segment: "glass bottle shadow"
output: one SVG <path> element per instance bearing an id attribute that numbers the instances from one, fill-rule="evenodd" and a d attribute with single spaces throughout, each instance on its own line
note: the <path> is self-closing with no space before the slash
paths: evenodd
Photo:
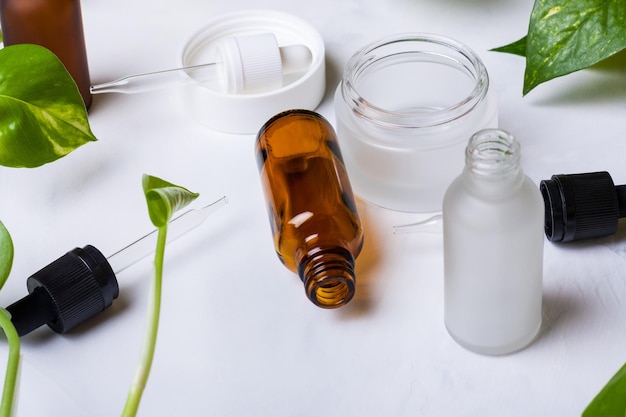
<path id="1" fill-rule="evenodd" d="M 573 278 L 565 275 L 556 276 L 548 273 L 557 286 L 544 286 L 542 317 L 543 319 L 541 329 L 536 339 L 541 339 L 563 327 L 567 327 L 571 322 L 581 320 L 583 315 L 591 314 L 585 305 L 586 301 L 582 299 L 585 288 L 581 288 L 579 284 L 574 283 L 568 284 L 567 281 Z M 565 243 L 560 242 L 548 243 L 556 246 L 565 253 L 566 257 L 573 257 L 584 251 L 601 246 L 613 252 L 618 256 L 626 260 L 626 249 L 624 245 L 626 241 L 626 221 L 619 221 L 617 232 L 613 235 Z M 590 288 L 595 284 L 589 283 Z M 609 265 L 609 270 L 614 268 Z M 559 267 L 554 270 L 561 270 Z"/>
<path id="2" fill-rule="evenodd" d="M 384 241 L 381 235 L 383 233 L 380 228 L 376 227 L 375 220 L 369 214 L 365 207 L 368 203 L 356 197 L 357 206 L 365 234 L 364 243 L 360 254 L 355 266 L 355 270 L 357 278 L 355 294 L 351 301 L 337 312 L 345 319 L 353 319 L 370 314 L 376 307 L 378 302 L 377 295 L 377 280 L 381 279 L 379 272 L 379 267 L 382 257 L 382 245 Z"/>
<path id="3" fill-rule="evenodd" d="M 577 298 L 572 295 L 562 291 L 544 290 L 542 312 L 542 323 L 539 331 L 536 337 L 536 341 L 546 337 L 557 329 L 565 326 L 570 322 L 577 319 L 583 312 L 583 307 Z"/>

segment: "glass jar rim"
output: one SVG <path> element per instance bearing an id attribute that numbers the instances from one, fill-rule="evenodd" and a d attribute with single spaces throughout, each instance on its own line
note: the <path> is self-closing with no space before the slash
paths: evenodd
<path id="1" fill-rule="evenodd" d="M 439 126 L 453 121 L 471 112 L 486 96 L 489 86 L 489 78 L 487 70 L 482 61 L 472 49 L 460 42 L 442 35 L 415 32 L 389 36 L 366 46 L 357 51 L 349 60 L 345 68 L 341 84 L 341 93 L 344 100 L 355 114 L 373 124 L 385 128 L 395 128 L 418 129 Z M 392 58 L 394 55 L 387 55 L 375 56 L 374 53 L 387 46 L 405 42 L 419 43 L 425 45 L 430 44 L 441 48 L 448 53 L 440 52 L 426 52 L 432 55 L 451 59 L 459 64 L 458 69 L 470 75 L 475 83 L 474 87 L 468 95 L 456 103 L 441 109 L 434 109 L 428 112 L 394 111 L 377 106 L 362 97 L 357 90 L 358 78 L 369 70 L 370 65 L 381 60 Z M 427 61 L 423 58 L 427 55 L 421 55 L 422 59 L 416 59 L 412 62 Z M 414 49 L 410 52 L 425 52 Z"/>

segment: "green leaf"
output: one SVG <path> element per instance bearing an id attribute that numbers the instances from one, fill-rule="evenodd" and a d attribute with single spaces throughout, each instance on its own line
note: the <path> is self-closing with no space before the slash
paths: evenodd
<path id="1" fill-rule="evenodd" d="M 40 46 L 27 44 L 8 46 L 0 50 L 0 165 L 15 167 L 36 167 L 63 157 L 85 143 L 96 140 L 90 128 L 84 103 L 74 81 L 58 58 L 50 51 Z"/>
<path id="2" fill-rule="evenodd" d="M 527 36 L 524 37 L 512 43 L 496 48 L 491 49 L 491 51 L 498 52 L 508 53 L 521 56 L 526 58 L 526 50 Z"/>
<path id="3" fill-rule="evenodd" d="M 2 288 L 8 277 L 11 271 L 14 253 L 14 249 L 12 240 L 10 234 L 4 225 L 0 220 L 0 289 Z"/>
<path id="4" fill-rule="evenodd" d="M 592 401 L 583 412 L 583 417 L 626 417 L 626 363 L 624 365 L 603 388 L 597 396 Z"/>
<path id="5" fill-rule="evenodd" d="M 590 66 L 626 48 L 626 0 L 536 0 L 531 16 L 526 47 L 526 66 L 523 93 L 525 95 L 539 84 Z"/>
<path id="6" fill-rule="evenodd" d="M 162 179 L 144 174 L 142 183 L 148 206 L 149 214 L 153 224 L 158 228 L 157 241 L 155 253 L 153 285 L 143 348 L 141 357 L 122 412 L 122 417 L 136 417 L 144 389 L 148 380 L 155 353 L 158 329 L 160 317 L 164 259 L 168 223 L 172 214 L 195 199 L 199 194 L 191 192 L 183 187 L 172 184 Z"/>
<path id="7" fill-rule="evenodd" d="M 199 194 L 192 192 L 185 188 L 168 182 L 159 178 L 144 174 L 142 181 L 143 188 L 148 206 L 149 215 L 152 222 L 157 228 L 167 225 L 173 213 L 187 205 L 199 196 Z"/>

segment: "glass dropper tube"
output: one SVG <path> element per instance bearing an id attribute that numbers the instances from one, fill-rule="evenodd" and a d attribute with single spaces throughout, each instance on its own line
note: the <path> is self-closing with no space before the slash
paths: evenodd
<path id="1" fill-rule="evenodd" d="M 426 233 L 430 233 L 439 234 L 443 233 L 442 224 L 443 226 L 443 217 L 441 211 L 423 220 L 408 224 L 398 225 L 393 225 L 394 234 Z"/>
<path id="2" fill-rule="evenodd" d="M 94 85 L 90 89 L 92 94 L 107 93 L 122 93 L 131 94 L 188 83 L 215 84 L 222 87 L 226 93 L 257 93 L 283 87 L 283 75 L 303 73 L 310 67 L 312 60 L 311 51 L 304 45 L 288 45 L 279 47 L 274 33 L 262 33 L 253 35 L 223 38 L 216 43 L 217 55 L 215 61 L 197 65 L 127 76 L 116 80 Z M 184 71 L 188 77 L 181 76 Z"/>
<path id="3" fill-rule="evenodd" d="M 6 308 L 19 336 L 27 334 L 45 324 L 58 333 L 65 333 L 111 306 L 113 301 L 120 294 L 116 274 L 150 254 L 156 247 L 156 231 L 148 234 L 107 258 L 97 249 L 90 245 L 73 249 L 26 279 L 29 294 Z M 171 228 L 167 241 L 168 243 L 197 227 L 212 213 L 228 201 L 223 197 L 213 203 L 200 209 L 187 211 L 170 222 Z"/>
<path id="4" fill-rule="evenodd" d="M 116 274 L 124 270 L 154 252 L 157 239 L 157 230 L 154 230 L 109 256 L 107 260 Z M 167 239 L 167 244 L 175 240 L 199 226 L 207 217 L 218 209 L 227 204 L 228 199 L 224 196 L 212 203 L 198 209 L 191 209 L 183 213 L 170 221 L 168 228 Z"/>
<path id="5" fill-rule="evenodd" d="M 91 94 L 114 93 L 134 94 L 173 86 L 180 86 L 203 80 L 209 80 L 218 78 L 217 69 L 217 62 L 210 63 L 192 66 L 127 76 L 119 79 L 94 85 L 90 87 Z M 190 77 L 183 77 L 181 72 L 186 72 Z"/>

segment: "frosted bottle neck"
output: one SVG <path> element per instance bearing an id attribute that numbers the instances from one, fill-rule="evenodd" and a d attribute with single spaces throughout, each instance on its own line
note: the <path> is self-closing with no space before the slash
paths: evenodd
<path id="1" fill-rule="evenodd" d="M 519 143 L 514 136 L 505 131 L 497 129 L 485 129 L 476 133 L 471 137 L 465 152 L 465 158 L 466 164 L 463 176 L 467 187 L 473 192 L 482 196 L 493 198 L 504 197 L 516 191 L 523 182 L 524 176 L 520 163 L 520 156 L 521 152 Z"/>

